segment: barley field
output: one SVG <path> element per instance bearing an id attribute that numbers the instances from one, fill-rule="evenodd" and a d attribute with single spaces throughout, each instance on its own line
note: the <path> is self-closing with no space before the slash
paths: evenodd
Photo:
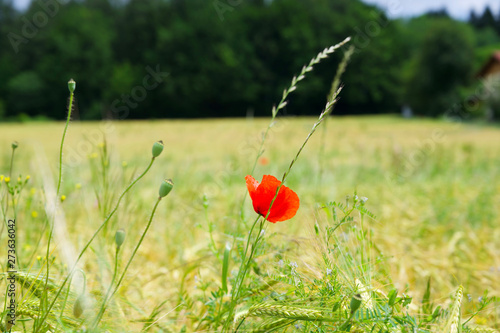
<path id="1" fill-rule="evenodd" d="M 0 237 L 3 249 L 9 244 L 8 220 L 15 220 L 17 314 L 13 332 L 204 332 L 237 331 L 246 332 L 409 331 L 456 332 L 459 325 L 462 330 L 492 332 L 500 329 L 500 128 L 492 126 L 420 119 L 405 120 L 395 116 L 370 116 L 362 117 L 330 117 L 317 129 L 296 161 L 284 184 L 300 197 L 300 208 L 293 219 L 275 223 L 261 223 L 260 235 L 251 226 L 258 222 L 244 180 L 250 174 L 259 182 L 265 174 L 282 179 L 317 118 L 275 118 L 261 149 L 262 139 L 270 119 L 165 120 L 98 122 L 71 122 L 64 141 L 60 189 L 58 185 L 60 145 L 65 123 L 55 122 L 0 124 L 0 201 L 5 222 Z M 165 148 L 138 183 L 132 183 L 151 163 L 151 147 L 161 139 Z M 9 293 L 7 253 L 2 250 L 2 292 Z M 158 201 L 158 189 L 166 178 L 174 181 L 172 192 Z M 3 307 L 1 330 L 9 329 L 7 300 Z M 81 252 L 98 229 L 98 233 L 87 249 Z M 72 269 L 80 252 L 82 257 Z"/>

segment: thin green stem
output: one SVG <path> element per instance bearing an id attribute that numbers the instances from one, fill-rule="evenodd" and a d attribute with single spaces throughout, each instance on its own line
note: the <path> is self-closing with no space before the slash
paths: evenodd
<path id="1" fill-rule="evenodd" d="M 3 233 L 4 227 L 7 223 L 7 216 L 9 208 L 9 194 L 10 194 L 14 211 L 14 220 L 16 217 L 16 211 L 14 207 L 14 192 L 10 192 L 9 189 L 9 185 L 10 184 L 6 183 L 7 188 L 6 203 L 6 207 L 4 211 L 3 212 L 4 219 L 5 224 L 2 224 L 2 228 L 0 232 L 0 236 Z M 16 148 L 15 149 L 13 145 L 12 147 L 12 151 L 10 164 L 9 171 L 9 177 L 12 183 L 12 172 L 14 160 L 14 156 Z M 2 209 L 3 211 L 3 206 Z"/>
<path id="2" fill-rule="evenodd" d="M 277 188 L 266 215 L 259 225 L 259 232 L 254 241 L 252 247 L 249 257 L 246 258 L 251 237 L 254 228 L 260 217 L 255 220 L 249 234 L 245 251 L 232 294 L 228 316 L 222 331 L 227 331 L 232 323 L 235 305 L 238 298 L 245 278 L 256 250 L 259 242 L 263 237 L 262 232 L 264 224 L 271 212 L 272 207 L 278 196 L 279 192 L 291 170 L 305 146 L 318 127 L 330 113 L 336 101 L 341 89 L 338 89 L 330 94 L 325 108 L 314 125 L 291 163 L 287 171 L 283 175 L 281 183 Z M 296 90 L 296 86 L 299 81 L 304 79 L 306 73 L 312 70 L 314 65 L 318 63 L 350 40 L 348 37 L 344 41 L 321 52 L 314 58 L 310 62 L 308 66 L 304 66 L 299 76 L 292 79 L 292 83 L 290 87 L 284 91 L 282 99 L 278 107 L 273 107 L 271 121 L 263 136 L 251 173 L 255 170 L 258 159 L 263 154 L 263 146 L 268 134 L 280 109 L 284 108 L 287 104 L 286 100 L 289 93 Z M 243 218 L 243 208 L 246 197 L 246 193 L 239 213 Z M 340 79 L 339 71 L 335 81 Z"/>
<path id="3" fill-rule="evenodd" d="M 99 312 L 92 326 L 92 327 L 96 327 L 96 326 L 100 321 L 105 311 L 106 304 L 107 302 L 110 298 L 110 294 L 113 287 L 114 282 L 116 278 L 118 266 L 118 259 L 120 247 L 117 246 L 116 249 L 115 258 L 115 262 L 113 275 L 108 289 Z"/>
<path id="4" fill-rule="evenodd" d="M 244 267 L 243 266 L 243 271 L 241 280 L 240 285 L 237 290 L 237 293 L 235 298 L 238 299 L 241 291 L 241 287 L 248 272 L 249 267 L 254 255 L 257 248 L 257 246 L 259 242 L 263 237 L 262 231 L 266 220 L 261 220 L 259 226 L 259 230 L 256 238 L 253 244 L 252 245 L 252 249 Z"/>
<path id="5" fill-rule="evenodd" d="M 349 37 L 344 40 L 336 45 L 325 49 L 319 53 L 315 57 L 311 59 L 308 65 L 304 65 L 299 75 L 293 77 L 290 86 L 284 90 L 282 98 L 277 107 L 273 105 L 271 120 L 267 128 L 262 137 L 259 149 L 252 168 L 249 174 L 253 174 L 257 165 L 258 160 L 263 153 L 264 152 L 263 148 L 268 135 L 271 128 L 273 127 L 275 119 L 277 116 L 280 110 L 284 108 L 287 104 L 287 99 L 290 93 L 291 93 L 297 89 L 297 84 L 304 79 L 307 73 L 313 70 L 314 66 L 319 63 L 324 59 L 351 40 Z M 243 220 L 243 210 L 246 199 L 246 193 L 245 193 L 240 209 L 240 215 Z"/>
<path id="6" fill-rule="evenodd" d="M 241 287 L 245 279 L 248 268 L 249 263 L 253 255 L 255 247 L 259 239 L 265 220 L 262 220 L 260 224 L 259 233 L 256 238 L 256 241 L 254 242 L 250 256 L 248 259 L 246 258 L 251 241 L 251 237 L 254 229 L 261 216 L 259 215 L 253 223 L 247 238 L 246 247 L 242 259 L 236 280 L 235 285 L 231 293 L 231 301 L 228 316 L 226 321 L 224 327 L 223 331 L 227 330 L 230 326 L 238 298 L 241 291 Z"/>
<path id="7" fill-rule="evenodd" d="M 155 159 L 153 156 L 150 163 L 143 173 L 139 176 L 123 191 L 118 200 L 114 208 L 108 216 L 94 233 L 90 240 L 89 240 L 80 253 L 78 257 L 68 275 L 63 282 L 60 287 L 51 304 L 47 310 L 41 318 L 41 322 L 43 323 L 57 300 L 61 292 L 72 273 L 85 252 L 96 237 L 99 233 L 107 224 L 109 220 L 113 217 L 117 210 L 119 206 L 121 201 L 125 195 L 140 179 L 144 177 L 146 173 L 150 170 Z"/>
<path id="8" fill-rule="evenodd" d="M 60 317 L 64 316 L 63 315 L 63 313 L 67 303 L 67 300 L 69 296 L 71 289 L 72 282 L 74 274 L 71 275 L 70 281 L 68 285 L 66 296 L 64 301 L 61 307 Z M 83 279 L 84 280 L 82 294 L 84 294 L 86 289 L 86 276 L 82 269 L 80 272 L 82 273 Z"/>
<path id="9" fill-rule="evenodd" d="M 59 155 L 59 172 L 57 189 L 56 193 L 56 197 L 58 197 L 60 192 L 60 188 L 62 180 L 62 167 L 63 147 L 65 139 L 65 138 L 69 124 L 73 107 L 74 92 L 70 92 L 70 97 L 67 118 L 61 141 Z"/>
<path id="10" fill-rule="evenodd" d="M 348 50 L 344 54 L 344 56 L 338 68 L 336 73 L 329 93 L 327 97 L 327 101 L 331 100 L 339 88 L 341 83 L 340 79 L 342 75 L 345 71 L 348 63 L 350 59 L 354 52 L 354 46 L 350 46 Z M 326 139 L 327 127 L 327 122 L 328 118 L 325 118 L 324 123 L 322 130 L 320 142 L 321 142 L 319 154 L 319 167 L 317 187 L 321 184 L 322 179 L 325 167 L 324 167 Z"/>
<path id="11" fill-rule="evenodd" d="M 63 149 L 65 138 L 71 117 L 71 113 L 73 109 L 73 103 L 74 93 L 70 91 L 70 96 L 68 108 L 68 112 L 66 121 L 60 145 L 59 156 L 59 162 L 58 183 L 56 192 L 55 205 L 58 201 L 62 179 L 62 165 Z M 46 252 L 46 273 L 45 286 L 43 296 L 41 302 L 41 306 L 42 310 L 48 299 L 48 294 L 47 287 L 49 279 L 50 267 L 50 257 L 49 259 L 50 252 L 50 248 L 51 240 L 53 235 L 54 221 L 52 221 L 50 228 Z M 51 308 L 51 305 L 45 314 L 45 318 L 46 317 Z M 40 321 L 40 327 L 44 326 L 43 325 L 43 321 Z M 38 326 L 37 328 L 35 324 L 35 332 L 39 331 L 38 330 Z"/>
<path id="12" fill-rule="evenodd" d="M 319 117 L 318 121 L 316 122 L 292 161 L 288 169 L 284 174 L 280 185 L 277 187 L 275 195 L 270 204 L 269 209 L 265 217 L 260 224 L 259 233 L 256 238 L 252 247 L 252 250 L 248 259 L 245 258 L 250 242 L 250 238 L 258 219 L 253 223 L 247 242 L 247 246 L 236 282 L 235 288 L 235 293 L 232 293 L 231 303 L 229 313 L 223 331 L 225 331 L 229 328 L 234 312 L 235 304 L 237 300 L 244 280 L 248 271 L 248 267 L 257 247 L 258 242 L 261 238 L 261 232 L 263 229 L 264 224 L 271 212 L 272 207 L 277 197 L 282 186 L 296 161 L 307 143 L 318 127 L 329 113 L 330 113 L 340 91 L 340 89 L 338 89 L 328 102 L 324 110 Z"/>
<path id="13" fill-rule="evenodd" d="M 9 173 L 9 177 L 12 178 L 12 172 L 14 159 L 15 149 L 17 148 L 12 148 L 12 151 L 10 164 Z"/>
<path id="14" fill-rule="evenodd" d="M 154 215 L 159 204 L 162 198 L 163 197 L 158 197 L 158 199 L 155 204 L 151 214 L 147 225 L 144 231 L 141 236 L 141 237 L 134 250 L 131 256 L 116 285 L 116 286 L 110 296 L 109 298 L 110 300 L 117 291 L 130 265 L 135 256 L 145 237 L 152 223 Z M 102 312 L 103 314 L 106 309 L 107 305 L 106 298 L 102 307 Z M 99 323 L 101 318 L 97 318 L 99 319 L 94 323 L 93 327 L 96 328 Z"/>

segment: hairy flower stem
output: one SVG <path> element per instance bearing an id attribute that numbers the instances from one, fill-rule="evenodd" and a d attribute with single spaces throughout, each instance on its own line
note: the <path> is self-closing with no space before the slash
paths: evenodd
<path id="1" fill-rule="evenodd" d="M 259 232 L 252 246 L 252 249 L 247 260 L 247 256 L 248 250 L 251 242 L 251 238 L 255 227 L 260 220 L 261 216 L 259 215 L 253 223 L 247 238 L 246 246 L 238 272 L 236 279 L 236 281 L 231 293 L 231 301 L 228 316 L 226 322 L 225 322 L 223 331 L 225 331 L 230 327 L 232 323 L 232 319 L 236 305 L 238 299 L 241 292 L 241 287 L 246 277 L 247 271 L 252 258 L 255 251 L 256 246 L 261 237 L 261 233 L 265 220 L 261 220 L 259 226 Z"/>
<path id="2" fill-rule="evenodd" d="M 12 177 L 12 173 L 14 160 L 14 156 L 16 148 L 13 147 L 12 150 L 10 165 L 9 170 L 9 177 Z"/>
<path id="3" fill-rule="evenodd" d="M 70 97 L 69 101 L 67 117 L 61 140 L 59 152 L 59 160 L 58 181 L 55 202 L 57 206 L 59 196 L 62 179 L 62 167 L 63 149 L 65 138 L 71 117 L 73 106 L 74 92 L 70 90 Z M 54 220 L 50 226 L 47 246 L 46 257 L 46 278 L 43 299 L 42 297 L 41 304 L 42 311 L 46 301 L 48 301 L 48 295 L 47 286 L 49 277 L 50 267 L 50 246 L 53 234 L 54 224 Z M 51 310 L 52 305 L 50 305 L 45 313 L 45 318 Z M 38 328 L 35 322 L 34 332 L 37 332 Z M 39 322 L 41 328 L 43 325 L 44 321 L 43 320 Z"/>
<path id="4" fill-rule="evenodd" d="M 154 163 L 155 157 L 153 157 L 150 163 L 143 173 L 139 176 L 131 183 L 128 186 L 122 193 L 119 198 L 114 208 L 108 216 L 94 233 L 90 240 L 89 240 L 80 253 L 72 268 L 65 279 L 62 283 L 58 291 L 49 307 L 42 317 L 41 320 L 42 324 L 46 319 L 47 317 L 58 298 L 62 290 L 75 269 L 78 263 L 90 245 L 97 236 L 102 229 L 106 226 L 109 221 L 115 214 L 123 198 L 130 189 L 142 178 L 143 178 L 150 169 Z"/>
<path id="5" fill-rule="evenodd" d="M 131 263 L 135 256 L 145 237 L 152 223 L 154 215 L 160 202 L 163 197 L 158 197 L 151 214 L 147 225 L 141 236 L 141 237 L 134 250 L 116 285 L 116 286 L 110 296 L 106 295 L 100 312 L 96 320 L 92 326 L 96 328 L 102 318 L 107 306 L 107 301 L 112 298 L 117 291 Z M 116 272 L 116 265 L 115 267 L 115 274 Z"/>
<path id="6" fill-rule="evenodd" d="M 283 91 L 283 95 L 277 107 L 273 105 L 271 120 L 262 137 L 256 158 L 249 174 L 253 174 L 257 165 L 258 160 L 264 152 L 264 145 L 270 130 L 274 125 L 275 120 L 280 110 L 282 110 L 288 103 L 287 99 L 290 93 L 291 93 L 297 89 L 297 84 L 304 79 L 307 73 L 313 70 L 314 66 L 319 63 L 324 59 L 341 47 L 350 41 L 350 36 L 341 42 L 335 45 L 325 49 L 314 57 L 310 61 L 308 65 L 304 65 L 299 75 L 293 77 L 291 83 L 289 87 Z M 240 216 L 243 221 L 243 210 L 246 198 L 246 192 L 240 208 Z"/>
<path id="7" fill-rule="evenodd" d="M 117 274 L 118 262 L 118 258 L 120 247 L 116 247 L 115 260 L 115 262 L 113 276 L 100 309 L 98 314 L 95 319 L 94 324 L 91 326 L 96 327 L 97 325 L 100 321 L 101 320 L 106 308 L 106 304 L 107 302 L 111 297 L 111 293 Z"/>

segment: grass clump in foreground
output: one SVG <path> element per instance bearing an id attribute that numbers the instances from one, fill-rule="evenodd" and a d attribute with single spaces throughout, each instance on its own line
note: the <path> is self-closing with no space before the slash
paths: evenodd
<path id="1" fill-rule="evenodd" d="M 347 52 L 337 74 L 325 108 L 306 135 L 281 178 L 251 198 L 257 216 L 249 219 L 245 203 L 231 201 L 228 215 L 210 215 L 215 195 L 205 195 L 197 202 L 187 204 L 199 205 L 201 210 L 194 212 L 169 204 L 170 197 L 159 203 L 173 188 L 172 181 L 161 181 L 159 194 L 151 193 L 151 186 L 140 188 L 140 183 L 146 181 L 153 166 L 165 156 L 162 142 L 154 143 L 152 156 L 144 156 L 143 172 L 136 176 L 127 171 L 126 163 L 117 169 L 105 141 L 98 146 L 98 153 L 91 155 L 87 187 L 69 179 L 63 182 L 63 149 L 75 85 L 70 83 L 70 103 L 67 123 L 60 146 L 57 182 L 52 182 L 51 172 L 41 153 L 36 157 L 43 184 L 43 202 L 36 202 L 35 193 L 25 194 L 30 178 L 20 176 L 13 182 L 14 145 L 7 175 L 2 178 L 1 203 L 5 231 L 9 219 L 28 220 L 31 213 L 32 227 L 18 225 L 16 255 L 17 262 L 16 319 L 14 330 L 27 332 L 184 331 L 236 331 L 247 332 L 294 331 L 315 332 L 338 331 L 375 332 L 421 332 L 493 331 L 498 322 L 476 320 L 486 317 L 484 310 L 496 299 L 486 297 L 463 311 L 464 288 L 457 284 L 447 300 L 433 301 L 433 281 L 427 278 L 421 300 L 412 299 L 410 287 L 396 288 L 397 281 L 391 277 L 390 257 L 384 255 L 383 246 L 374 230 L 375 217 L 367 208 L 367 199 L 356 194 L 348 197 L 345 202 L 333 202 L 321 205 L 314 214 L 313 237 L 309 239 L 294 238 L 286 234 L 291 222 L 279 222 L 271 227 L 268 221 L 281 221 L 294 215 L 298 205 L 288 204 L 293 186 L 293 171 L 303 173 L 300 164 L 305 145 L 331 112 L 340 91 L 339 80 L 351 53 Z M 284 92 L 282 99 L 272 111 L 272 118 L 257 147 L 249 174 L 253 175 L 264 153 L 264 148 L 279 113 L 286 105 L 288 97 L 316 64 L 346 42 L 324 50 L 307 65 Z M 67 222 L 65 215 L 76 217 L 70 210 L 80 204 L 92 207 L 87 200 L 93 196 L 94 207 L 87 215 L 88 226 L 84 231 Z M 5 300 L 0 330 L 9 330 L 9 274 L 4 264 Z M 77 200 L 69 208 L 66 194 L 71 186 L 81 192 L 88 190 L 91 195 L 75 194 Z M 185 220 L 200 221 L 192 232 L 186 232 Z M 147 234 L 155 216 L 162 221 L 154 233 Z M 195 240 L 200 244 L 192 254 L 188 254 L 189 243 Z M 167 288 L 156 282 L 164 276 L 171 281 Z M 148 257 L 140 253 L 149 244 L 154 250 Z M 166 264 L 167 272 L 151 264 L 157 261 Z M 307 196 L 297 191 L 302 204 L 310 202 Z M 59 259 L 54 254 L 62 248 L 67 257 Z M 240 185 L 246 173 L 236 175 Z M 196 234 L 205 236 L 208 241 L 194 238 Z M 39 215 L 35 207 L 45 207 Z M 196 197 L 194 192 L 187 192 L 186 196 Z M 177 230 L 175 237 L 168 228 Z M 23 242 L 32 246 L 22 248 Z M 136 197 L 150 198 L 149 202 Z M 172 242 L 179 242 L 179 250 Z M 2 241 L 7 233 L 2 231 Z M 175 212 L 176 220 L 170 218 Z"/>

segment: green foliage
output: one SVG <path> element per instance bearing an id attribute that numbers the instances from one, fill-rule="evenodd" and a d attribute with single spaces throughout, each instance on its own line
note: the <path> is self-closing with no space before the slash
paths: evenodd
<path id="1" fill-rule="evenodd" d="M 0 17 L 0 26 L 5 35 L 11 32 L 24 39 L 17 53 L 7 38 L 0 42 L 0 76 L 8 82 L 25 72 L 35 73 L 41 85 L 39 95 L 44 97 L 36 105 L 19 103 L 4 86 L 0 86 L 0 99 L 6 100 L 6 117 L 24 113 L 30 116 L 42 113 L 53 118 L 64 119 L 64 107 L 57 107 L 65 97 L 65 90 L 57 88 L 56 78 L 71 77 L 82 83 L 78 90 L 75 118 L 98 119 L 102 117 L 123 118 L 123 113 L 114 112 L 113 103 L 133 93 L 134 87 L 142 86 L 148 66 L 170 73 L 167 80 L 153 89 L 147 90 L 147 97 L 129 108 L 126 118 L 174 117 L 243 116 L 249 112 L 258 116 L 268 115 L 276 96 L 287 82 L 289 73 L 297 72 L 311 54 L 352 35 L 356 49 L 352 61 L 354 70 L 348 70 L 344 78 L 346 89 L 336 108 L 336 113 L 377 113 L 398 109 L 401 80 L 398 68 L 406 59 L 399 44 L 399 26 L 374 7 L 357 0 L 325 1 L 245 1 L 231 5 L 222 13 L 215 8 L 213 1 L 199 0 L 175 1 L 130 1 L 124 2 L 88 1 L 60 3 L 56 14 L 48 17 L 47 24 L 40 27 L 35 35 L 28 38 L 23 34 L 24 18 L 30 22 L 36 14 L 45 13 L 39 3 L 33 2 L 26 12 L 20 13 L 9 7 L 4 10 L 5 16 Z M 309 115 L 321 108 L 341 53 L 322 63 L 286 108 L 286 114 Z"/>
<path id="2" fill-rule="evenodd" d="M 17 12 L 8 1 L 1 0 L 0 32 L 7 37 L 0 41 L 0 75 L 6 84 L 0 86 L 0 99 L 4 101 L 5 118 L 16 119 L 20 113 L 30 117 L 40 115 L 63 120 L 65 115 L 60 101 L 64 99 L 65 90 L 57 88 L 55 78 L 72 77 L 82 83 L 77 96 L 77 107 L 73 115 L 75 119 L 127 118 L 228 117 L 251 115 L 265 116 L 288 79 L 288 73 L 296 72 L 312 53 L 348 36 L 352 36 L 354 51 L 350 68 L 345 72 L 343 96 L 336 105 L 335 114 L 348 114 L 397 112 L 402 105 L 410 104 L 418 114 L 437 116 L 464 98 L 458 91 L 472 88 L 472 70 L 478 70 L 500 43 L 498 19 L 487 10 L 480 15 L 471 15 L 470 25 L 453 20 L 444 12 L 434 12 L 409 20 L 389 19 L 383 11 L 359 0 L 319 1 L 277 0 L 268 2 L 260 0 L 233 2 L 197 0 L 175 1 L 102 1 L 90 0 L 59 3 L 53 16 L 38 2 L 33 2 L 25 12 Z M 338 54 L 319 66 L 282 112 L 288 115 L 309 115 L 321 108 L 335 68 L 342 55 Z M 169 74 L 167 78 L 153 88 L 146 88 L 144 97 L 141 92 L 150 67 Z M 31 92 L 17 84 L 26 78 L 28 72 L 35 81 Z M 32 21 L 42 13 L 48 17 L 46 24 L 36 27 Z M 26 34 L 27 26 L 36 30 L 33 35 Z M 17 36 L 16 42 L 11 41 L 12 33 Z M 472 55 L 473 44 L 477 46 Z"/>
<path id="3" fill-rule="evenodd" d="M 22 72 L 10 79 L 7 84 L 8 90 L 8 97 L 7 104 L 11 106 L 11 110 L 17 114 L 21 114 L 28 110 L 32 110 L 36 112 L 32 114 L 41 113 L 40 105 L 43 105 L 44 97 L 44 86 L 42 80 L 35 71 L 27 71 L 26 72 Z"/>
<path id="4" fill-rule="evenodd" d="M 472 74 L 473 54 L 473 37 L 471 29 L 464 25 L 447 19 L 440 19 L 431 22 L 423 39 L 421 47 L 418 51 L 407 89 L 406 98 L 416 113 L 431 116 L 437 116 L 442 114 L 455 103 L 459 100 L 458 89 L 469 82 Z"/>

